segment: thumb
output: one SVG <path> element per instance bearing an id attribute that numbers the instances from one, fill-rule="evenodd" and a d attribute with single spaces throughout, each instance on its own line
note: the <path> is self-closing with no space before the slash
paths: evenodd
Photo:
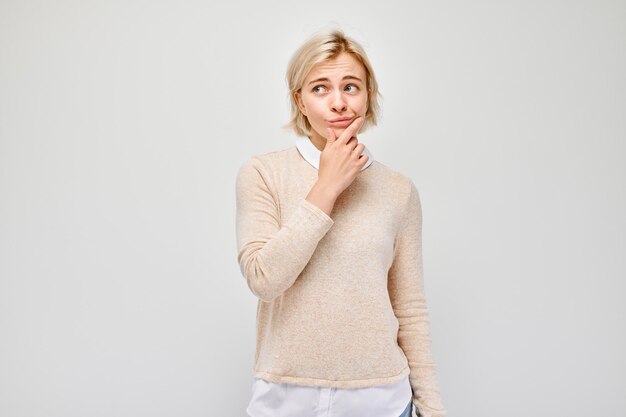
<path id="1" fill-rule="evenodd" d="M 328 137 L 327 138 L 326 145 L 334 143 L 336 141 L 336 137 L 334 131 L 333 132 L 332 128 L 327 128 Z"/>

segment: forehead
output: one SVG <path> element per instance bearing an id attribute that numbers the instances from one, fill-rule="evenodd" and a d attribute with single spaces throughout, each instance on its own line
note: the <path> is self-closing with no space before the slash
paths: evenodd
<path id="1" fill-rule="evenodd" d="M 306 80 L 322 77 L 333 78 L 340 78 L 347 74 L 353 75 L 363 79 L 365 78 L 365 69 L 359 61 L 350 54 L 346 53 L 342 53 L 332 59 L 315 65 L 307 75 Z"/>

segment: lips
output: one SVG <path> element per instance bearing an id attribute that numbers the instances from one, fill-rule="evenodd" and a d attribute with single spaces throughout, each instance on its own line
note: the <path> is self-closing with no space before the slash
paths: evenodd
<path id="1" fill-rule="evenodd" d="M 352 124 L 354 119 L 350 118 L 339 118 L 329 122 L 329 125 L 336 128 L 346 128 Z"/>

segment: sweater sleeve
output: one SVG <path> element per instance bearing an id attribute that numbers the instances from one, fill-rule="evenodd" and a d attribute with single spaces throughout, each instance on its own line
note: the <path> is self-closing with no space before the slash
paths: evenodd
<path id="1" fill-rule="evenodd" d="M 301 197 L 290 217 L 281 223 L 281 214 L 276 197 L 271 189 L 271 183 L 261 161 L 253 156 L 240 167 L 236 181 L 236 225 L 238 260 L 241 272 L 253 294 L 263 301 L 271 301 L 291 287 L 312 256 L 319 242 L 335 222 L 334 220 L 316 205 Z"/>
<path id="2" fill-rule="evenodd" d="M 418 417 L 443 417 L 446 413 L 441 402 L 434 359 L 432 354 L 428 312 L 424 289 L 422 257 L 422 214 L 419 194 L 412 180 L 409 196 L 394 245 L 394 258 L 388 273 L 388 289 L 391 303 L 395 314 L 399 322 L 398 341 L 408 360 L 410 371 L 409 378 L 413 393 L 413 401 Z"/>

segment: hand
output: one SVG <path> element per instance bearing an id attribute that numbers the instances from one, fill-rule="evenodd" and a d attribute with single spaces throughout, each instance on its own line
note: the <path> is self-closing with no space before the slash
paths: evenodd
<path id="1" fill-rule="evenodd" d="M 360 156 L 366 146 L 358 142 L 356 135 L 360 127 L 363 125 L 364 117 L 360 116 L 353 120 L 351 124 L 337 138 L 333 129 L 328 128 L 328 137 L 324 148 L 320 157 L 320 165 L 318 173 L 318 182 L 329 188 L 338 196 L 352 183 L 368 160 L 368 155 Z"/>

